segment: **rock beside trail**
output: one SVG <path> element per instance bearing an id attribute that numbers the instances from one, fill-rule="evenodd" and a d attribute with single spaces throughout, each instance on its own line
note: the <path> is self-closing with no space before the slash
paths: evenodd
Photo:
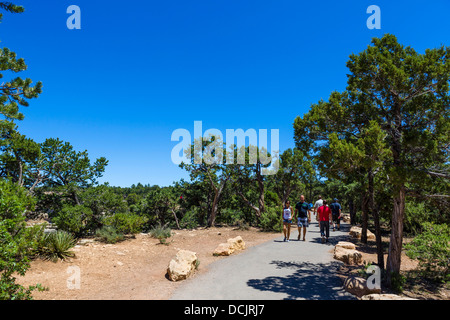
<path id="1" fill-rule="evenodd" d="M 361 297 L 361 300 L 418 300 L 416 299 L 397 295 L 393 294 L 369 294 Z"/>
<path id="2" fill-rule="evenodd" d="M 349 265 L 356 265 L 361 263 L 362 261 L 362 254 L 358 251 L 355 249 L 355 245 L 353 243 L 347 242 L 340 242 L 335 246 L 334 255 L 334 259 L 339 260 Z"/>
<path id="3" fill-rule="evenodd" d="M 344 282 L 344 289 L 348 292 L 360 298 L 366 295 L 377 293 L 376 294 L 382 293 L 380 288 L 376 288 L 370 289 L 367 285 L 367 280 L 363 278 L 359 277 L 348 277 Z"/>
<path id="4" fill-rule="evenodd" d="M 348 223 L 352 220 L 351 219 L 350 214 L 343 214 L 342 218 L 343 220 L 343 222 Z"/>
<path id="5" fill-rule="evenodd" d="M 347 249 L 356 250 L 356 247 L 354 243 L 350 242 L 343 241 L 339 241 L 336 245 L 336 247 L 341 247 Z"/>
<path id="6" fill-rule="evenodd" d="M 360 239 L 361 237 L 362 231 L 362 227 L 352 226 L 349 232 L 349 234 L 353 237 Z M 370 240 L 374 240 L 375 242 L 375 234 L 373 233 L 369 230 L 367 230 L 367 239 Z"/>
<path id="7" fill-rule="evenodd" d="M 213 255 L 218 256 L 228 256 L 232 254 L 234 252 L 240 250 L 244 250 L 245 248 L 245 243 L 240 235 L 235 238 L 227 239 L 227 243 L 223 243 L 219 244 L 217 248 L 214 250 Z"/>
<path id="8" fill-rule="evenodd" d="M 188 277 L 192 275 L 197 267 L 198 263 L 198 259 L 195 252 L 190 251 L 186 250 L 180 250 L 176 255 L 176 257 L 170 261 L 167 271 L 168 276 L 171 281 L 178 281 L 187 279 Z"/>

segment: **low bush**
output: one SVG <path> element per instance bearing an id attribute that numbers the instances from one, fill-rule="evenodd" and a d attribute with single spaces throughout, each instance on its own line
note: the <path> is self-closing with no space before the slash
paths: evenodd
<path id="1" fill-rule="evenodd" d="M 7 180 L 0 180 L 0 300 L 32 300 L 31 292 L 36 289 L 43 290 L 42 286 L 38 284 L 34 286 L 25 287 L 15 282 L 17 275 L 24 276 L 30 265 L 29 261 L 32 254 L 33 249 L 37 247 L 37 242 L 33 234 L 37 229 L 26 228 L 25 221 L 25 213 L 29 210 L 33 210 L 35 205 L 34 199 L 27 194 L 27 190 Z"/>
<path id="2" fill-rule="evenodd" d="M 150 232 L 149 232 L 152 237 L 157 239 L 159 240 L 161 244 L 167 244 L 167 239 L 171 237 L 172 236 L 172 232 L 170 228 L 167 227 L 167 225 L 163 225 L 159 224 L 151 228 Z"/>
<path id="3" fill-rule="evenodd" d="M 109 226 L 105 226 L 97 230 L 95 235 L 98 240 L 102 242 L 109 243 L 113 244 L 124 240 L 125 238 L 124 234 L 117 231 L 115 227 Z"/>
<path id="4" fill-rule="evenodd" d="M 51 233 L 44 235 L 41 241 L 38 249 L 39 255 L 42 258 L 50 260 L 55 262 L 59 259 L 64 260 L 74 256 L 74 252 L 70 251 L 76 244 L 76 239 L 70 233 L 63 231 L 56 231 L 58 232 Z"/>
<path id="5" fill-rule="evenodd" d="M 283 227 L 282 225 L 281 214 L 280 209 L 279 209 L 275 207 L 266 207 L 266 211 L 265 212 L 261 214 L 261 216 L 259 224 L 260 228 L 264 231 L 270 231 L 281 232 Z"/>
<path id="6" fill-rule="evenodd" d="M 450 228 L 448 224 L 435 224 L 427 222 L 423 224 L 424 231 L 418 235 L 409 243 L 404 246 L 405 247 L 407 256 L 413 259 L 417 259 L 419 262 L 419 270 L 425 277 L 440 281 L 450 281 Z"/>
<path id="7" fill-rule="evenodd" d="M 104 225 L 115 228 L 119 233 L 126 234 L 134 234 L 142 232 L 143 227 L 147 222 L 149 218 L 132 213 L 117 213 L 115 214 L 104 218 Z"/>
<path id="8" fill-rule="evenodd" d="M 58 229 L 68 232 L 72 234 L 77 237 L 81 237 L 87 234 L 90 229 L 90 225 L 92 220 L 93 214 L 92 210 L 90 208 L 80 205 L 75 206 L 69 205 L 65 205 L 59 213 L 57 213 L 55 218 L 53 218 L 53 222 L 57 225 Z"/>

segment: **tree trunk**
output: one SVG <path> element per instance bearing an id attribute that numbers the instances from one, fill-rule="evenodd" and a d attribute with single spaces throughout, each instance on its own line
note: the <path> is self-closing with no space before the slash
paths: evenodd
<path id="1" fill-rule="evenodd" d="M 265 208 L 264 193 L 265 189 L 264 184 L 263 177 L 261 174 L 261 165 L 259 162 L 256 169 L 257 170 L 256 175 L 258 185 L 259 189 L 259 197 L 258 202 L 259 206 L 259 210 L 256 211 L 258 221 L 261 216 L 261 214 L 265 212 Z"/>
<path id="2" fill-rule="evenodd" d="M 351 197 L 348 201 L 349 208 L 350 214 L 350 221 L 351 225 L 356 225 L 356 212 L 354 204 L 354 199 L 352 198 Z"/>
<path id="3" fill-rule="evenodd" d="M 393 158 L 394 176 L 396 186 L 393 201 L 393 209 L 391 225 L 391 232 L 388 256 L 386 267 L 387 275 L 387 285 L 392 287 L 393 281 L 400 273 L 403 232 L 403 227 L 405 208 L 405 183 L 404 174 L 402 171 L 402 135 L 402 117 L 399 106 L 395 105 L 394 112 L 395 116 L 394 121 L 394 126 L 389 130 L 393 141 L 391 145 L 392 154 Z"/>
<path id="4" fill-rule="evenodd" d="M 365 244 L 367 243 L 367 238 L 368 218 L 368 196 L 366 192 L 365 191 L 362 197 L 362 225 L 361 238 L 361 242 Z"/>
<path id="5" fill-rule="evenodd" d="M 237 192 L 244 202 L 254 210 L 257 217 L 259 217 L 261 216 L 260 212 L 260 208 L 255 206 L 246 198 L 242 192 L 238 191 Z"/>
<path id="6" fill-rule="evenodd" d="M 218 189 L 215 189 L 215 194 L 212 206 L 211 207 L 211 211 L 208 218 L 207 225 L 209 227 L 213 227 L 215 223 L 216 215 L 217 217 L 218 206 L 222 192 L 224 188 L 225 184 L 225 182 L 223 182 Z"/>
<path id="7" fill-rule="evenodd" d="M 372 213 L 374 219 L 375 229 L 376 242 L 377 252 L 377 263 L 380 269 L 384 269 L 384 259 L 382 243 L 381 236 L 380 221 L 378 208 L 375 208 L 375 204 L 374 197 L 375 199 L 374 188 L 374 174 L 371 168 L 368 173 L 368 179 L 369 199 L 368 206 L 369 204 L 369 209 Z"/>
<path id="8" fill-rule="evenodd" d="M 389 250 L 386 268 L 387 270 L 387 282 L 390 286 L 393 277 L 394 277 L 400 273 L 401 257 L 402 248 L 403 230 L 403 225 L 405 206 L 405 187 L 404 185 L 399 188 L 397 195 L 394 198 L 391 231 Z"/>
<path id="9" fill-rule="evenodd" d="M 180 229 L 179 221 L 178 220 L 175 210 L 172 208 L 171 210 L 175 219 L 176 223 L 178 229 Z"/>
<path id="10" fill-rule="evenodd" d="M 76 205 L 81 205 L 81 204 L 77 195 L 77 192 L 74 190 L 72 193 L 74 201 L 75 201 Z"/>

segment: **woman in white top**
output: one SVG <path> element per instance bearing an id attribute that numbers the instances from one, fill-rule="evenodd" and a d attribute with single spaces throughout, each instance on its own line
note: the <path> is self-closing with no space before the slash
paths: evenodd
<path id="1" fill-rule="evenodd" d="M 283 209 L 283 215 L 282 213 L 283 221 L 283 226 L 284 240 L 285 242 L 289 242 L 290 232 L 292 221 L 293 214 L 293 210 L 291 206 L 290 207 L 290 202 L 288 199 Z"/>

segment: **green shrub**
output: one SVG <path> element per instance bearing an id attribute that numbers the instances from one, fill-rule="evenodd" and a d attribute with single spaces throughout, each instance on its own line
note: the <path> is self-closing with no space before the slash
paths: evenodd
<path id="1" fill-rule="evenodd" d="M 404 246 L 408 257 L 418 260 L 420 272 L 426 277 L 437 280 L 444 281 L 450 281 L 449 267 L 450 261 L 450 227 L 446 224 L 440 224 L 440 225 L 427 222 L 423 224 L 424 230 L 421 234 L 417 235 L 412 241 Z"/>
<path id="2" fill-rule="evenodd" d="M 172 236 L 172 232 L 170 228 L 167 227 L 167 225 L 163 225 L 159 224 L 151 228 L 150 232 L 149 232 L 152 237 L 157 239 L 159 240 L 161 244 L 167 244 L 167 243 L 166 239 L 170 238 Z"/>
<path id="3" fill-rule="evenodd" d="M 187 211 L 181 219 L 180 222 L 180 226 L 181 228 L 192 229 L 196 228 L 199 226 L 198 215 L 198 211 L 199 211 L 197 207 L 193 207 L 193 208 Z"/>
<path id="4" fill-rule="evenodd" d="M 97 232 L 96 233 L 96 238 L 100 241 L 108 243 L 116 243 L 124 240 L 125 236 L 121 233 L 117 231 L 115 227 L 109 226 L 105 226 L 95 231 Z"/>
<path id="5" fill-rule="evenodd" d="M 16 279 L 14 275 L 24 276 L 30 266 L 29 261 L 32 251 L 36 246 L 36 242 L 33 237 L 33 234 L 26 229 L 25 224 L 25 220 L 24 213 L 28 210 L 32 210 L 35 204 L 34 199 L 28 196 L 26 190 L 9 181 L 0 180 L 0 300 L 28 300 L 32 299 L 31 292 L 36 289 L 43 289 L 40 285 L 25 287 L 16 283 Z"/>
<path id="6" fill-rule="evenodd" d="M 41 258 L 47 259 L 55 262 L 59 259 L 64 260 L 74 256 L 74 252 L 70 251 L 76 244 L 76 240 L 73 235 L 67 232 L 63 231 L 59 231 L 47 234 L 42 238 L 40 246 L 38 250 Z"/>
<path id="7" fill-rule="evenodd" d="M 115 215 L 109 216 L 104 219 L 104 224 L 111 227 L 115 228 L 119 233 L 126 234 L 134 234 L 142 232 L 143 227 L 148 220 L 148 218 L 143 216 L 138 215 L 133 213 L 116 213 Z"/>
<path id="8" fill-rule="evenodd" d="M 238 230 L 243 231 L 248 231 L 250 229 L 250 225 L 245 221 L 242 219 L 236 221 L 236 226 Z"/>
<path id="9" fill-rule="evenodd" d="M 275 207 L 266 207 L 266 211 L 265 212 L 261 214 L 261 216 L 259 224 L 260 228 L 264 231 L 279 232 L 281 232 L 283 227 L 282 224 L 280 209 L 279 209 Z"/>
<path id="10" fill-rule="evenodd" d="M 57 226 L 60 230 L 69 232 L 70 233 L 77 237 L 81 237 L 87 234 L 90 230 L 93 213 L 91 209 L 81 205 L 74 206 L 70 205 L 65 205 L 61 211 L 57 215 L 53 220 L 53 221 Z"/>

